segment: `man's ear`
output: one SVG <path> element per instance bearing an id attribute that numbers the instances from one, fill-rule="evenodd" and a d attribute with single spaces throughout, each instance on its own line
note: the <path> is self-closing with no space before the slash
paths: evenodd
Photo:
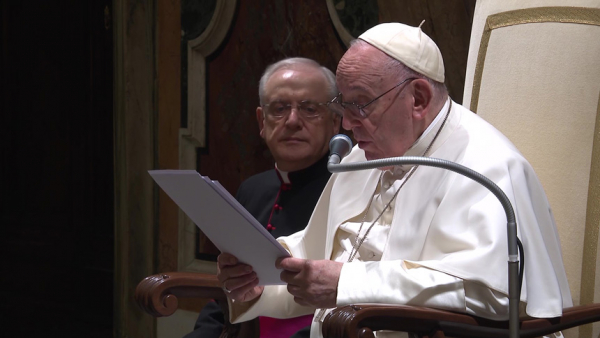
<path id="1" fill-rule="evenodd" d="M 262 107 L 258 106 L 256 110 L 256 116 L 260 132 L 260 136 L 264 139 L 265 138 L 264 133 L 264 117 Z"/>
<path id="2" fill-rule="evenodd" d="M 417 120 L 421 120 L 425 118 L 431 106 L 433 95 L 433 91 L 432 87 L 426 79 L 417 79 L 412 82 L 413 88 L 413 95 L 414 99 L 413 106 L 413 118 Z"/>

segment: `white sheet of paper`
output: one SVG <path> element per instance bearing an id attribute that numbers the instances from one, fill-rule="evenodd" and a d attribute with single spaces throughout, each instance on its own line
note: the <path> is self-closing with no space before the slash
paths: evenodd
<path id="1" fill-rule="evenodd" d="M 275 262 L 277 258 L 291 256 L 253 216 L 230 194 L 217 181 L 213 181 L 193 170 L 149 170 L 150 174 L 155 181 L 166 193 L 201 230 L 215 245 L 220 251 L 233 254 L 241 261 L 252 266 L 259 279 L 259 285 L 265 285 L 286 284 L 279 279 L 281 270 L 275 269 Z"/>

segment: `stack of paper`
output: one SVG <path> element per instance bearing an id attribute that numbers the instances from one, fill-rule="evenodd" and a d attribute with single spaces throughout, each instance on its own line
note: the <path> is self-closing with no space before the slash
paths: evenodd
<path id="1" fill-rule="evenodd" d="M 275 269 L 275 262 L 277 258 L 290 255 L 252 215 L 239 204 L 235 198 L 216 181 L 213 181 L 193 170 L 150 170 L 150 174 L 156 182 L 166 193 L 201 230 L 215 245 L 220 251 L 232 254 L 242 262 L 251 265 L 258 276 L 260 285 L 284 284 L 279 277 L 281 270 Z"/>

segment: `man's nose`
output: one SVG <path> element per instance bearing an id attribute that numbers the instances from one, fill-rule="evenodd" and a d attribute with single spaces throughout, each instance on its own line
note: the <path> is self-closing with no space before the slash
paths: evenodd
<path id="1" fill-rule="evenodd" d="M 297 107 L 290 107 L 290 111 L 287 117 L 286 124 L 287 125 L 298 125 L 300 122 L 300 118 L 299 113 L 300 115 L 299 108 Z"/>
<path id="2" fill-rule="evenodd" d="M 342 116 L 342 127 L 346 130 L 350 130 L 354 127 L 360 126 L 361 124 L 359 119 L 355 118 L 352 114 L 345 112 L 344 112 Z"/>

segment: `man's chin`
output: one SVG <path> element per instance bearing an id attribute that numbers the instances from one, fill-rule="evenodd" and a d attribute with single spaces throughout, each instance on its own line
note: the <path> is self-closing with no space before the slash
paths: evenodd
<path id="1" fill-rule="evenodd" d="M 381 155 L 382 154 L 375 153 L 368 150 L 364 150 L 363 148 L 365 155 L 365 156 L 368 161 L 377 160 L 383 158 Z"/>
<path id="2" fill-rule="evenodd" d="M 279 149 L 280 159 L 290 162 L 300 162 L 311 161 L 315 155 L 311 152 L 306 149 L 300 148 L 291 148 L 287 147 L 284 149 Z"/>
<path id="3" fill-rule="evenodd" d="M 368 162 L 369 161 L 384 159 L 380 156 L 376 156 L 376 155 L 365 152 L 365 156 Z M 388 167 L 383 167 L 377 168 L 375 169 L 384 170 L 389 170 L 393 168 L 393 166 L 386 166 Z"/>

